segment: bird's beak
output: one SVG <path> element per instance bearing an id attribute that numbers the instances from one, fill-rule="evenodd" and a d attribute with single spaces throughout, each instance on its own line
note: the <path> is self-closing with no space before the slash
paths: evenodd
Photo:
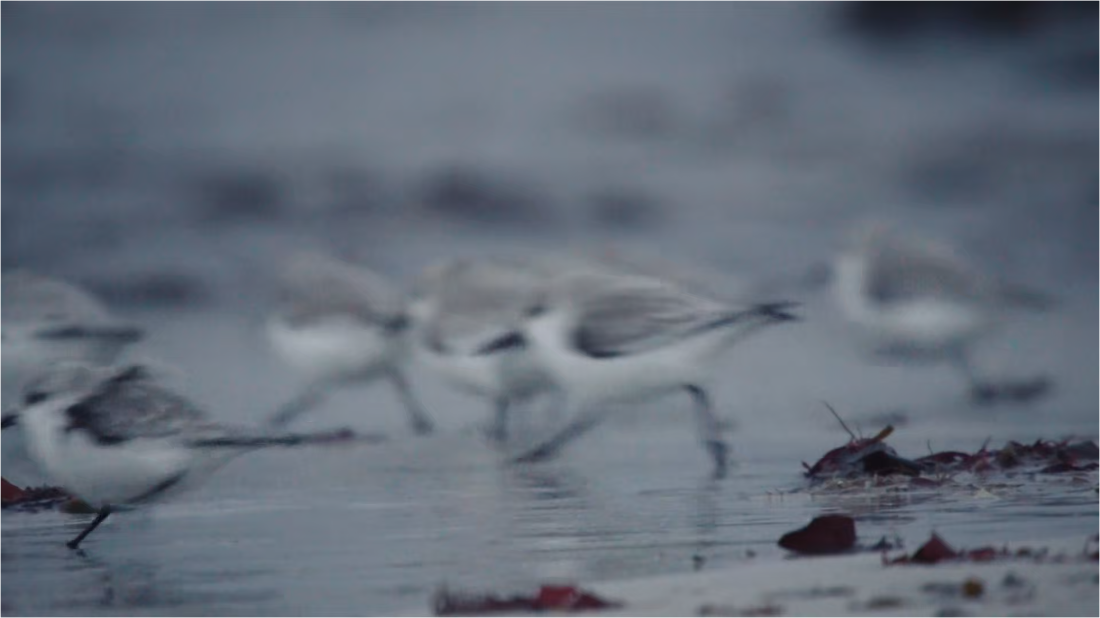
<path id="1" fill-rule="evenodd" d="M 756 308 L 757 313 L 761 316 L 769 318 L 776 321 L 800 321 L 800 317 L 790 312 L 790 310 L 797 308 L 799 303 L 785 301 L 758 305 Z"/>
<path id="2" fill-rule="evenodd" d="M 526 346 L 527 342 L 524 336 L 519 332 L 515 331 L 511 331 L 492 340 L 477 350 L 477 355 L 486 355 L 505 350 L 522 348 Z"/>
<path id="3" fill-rule="evenodd" d="M 18 418 L 18 414 L 13 412 L 9 412 L 2 415 L 2 429 L 7 429 L 16 425 Z"/>

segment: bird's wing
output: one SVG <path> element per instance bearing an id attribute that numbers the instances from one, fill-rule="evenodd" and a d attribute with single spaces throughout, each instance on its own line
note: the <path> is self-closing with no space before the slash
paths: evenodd
<path id="1" fill-rule="evenodd" d="M 196 431 L 211 425 L 206 415 L 187 400 L 155 384 L 141 367 L 133 367 L 116 374 L 100 383 L 97 388 L 65 409 L 67 421 L 66 431 L 86 431 L 100 444 L 116 444 L 139 438 L 171 437 Z"/>
<path id="2" fill-rule="evenodd" d="M 0 307 L 0 315 L 5 324 L 28 323 L 47 325 L 65 324 L 78 325 L 100 324 L 111 321 L 109 314 L 100 302 L 76 286 L 63 281 L 45 277 L 25 271 L 14 271 L 3 274 L 0 280 L 3 301 Z"/>
<path id="3" fill-rule="evenodd" d="M 522 317 L 541 285 L 541 279 L 533 271 L 516 264 L 488 261 L 463 261 L 455 264 L 446 274 L 435 281 L 430 292 L 436 300 L 436 310 L 427 328 L 431 340 L 437 348 L 454 351 L 475 349 L 487 340 L 515 327 Z"/>
<path id="4" fill-rule="evenodd" d="M 728 321 L 739 313 L 723 305 L 702 297 L 688 294 L 675 287 L 654 282 L 645 284 L 613 285 L 582 300 L 579 304 L 573 335 L 574 346 L 580 351 L 592 357 L 608 357 L 637 353 L 672 343 L 682 338 Z"/>
<path id="5" fill-rule="evenodd" d="M 878 247 L 870 257 L 866 292 L 875 301 L 882 304 L 889 304 L 924 299 L 946 300 L 961 303 L 980 302 L 987 294 L 987 282 L 966 264 L 947 251 L 913 244 L 892 244 Z"/>
<path id="6" fill-rule="evenodd" d="M 301 324 L 337 316 L 350 317 L 372 326 L 398 326 L 402 324 L 405 310 L 403 295 L 385 279 L 369 270 L 319 255 L 304 255 L 294 258 L 282 275 L 282 296 L 284 317 L 290 322 Z"/>

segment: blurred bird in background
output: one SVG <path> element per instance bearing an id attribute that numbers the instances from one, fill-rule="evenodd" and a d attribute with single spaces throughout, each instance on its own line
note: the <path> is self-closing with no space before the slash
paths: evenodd
<path id="1" fill-rule="evenodd" d="M 974 349 L 980 342 L 998 331 L 1008 310 L 1016 308 L 1039 310 L 1049 307 L 1051 301 L 1042 294 L 981 273 L 947 245 L 898 231 L 895 227 L 880 221 L 860 223 L 852 229 L 833 263 L 832 295 L 845 317 L 859 328 L 874 353 L 880 357 L 908 361 L 945 362 L 955 367 L 966 380 L 972 397 L 976 402 L 991 402 L 999 399 L 1028 400 L 1043 394 L 1050 386 L 1046 377 L 1017 381 L 994 381 L 975 367 Z"/>
<path id="2" fill-rule="evenodd" d="M 427 434 L 433 430 L 434 424 L 413 393 L 404 373 L 410 324 L 403 294 L 382 277 L 362 267 L 352 265 L 321 254 L 303 253 L 292 257 L 280 275 L 280 293 L 277 305 L 267 320 L 266 333 L 272 348 L 281 359 L 304 376 L 306 383 L 300 394 L 280 408 L 269 420 L 271 427 L 282 427 L 321 403 L 330 389 L 351 384 L 368 384 L 380 379 L 393 385 L 407 412 L 409 424 L 416 434 Z"/>

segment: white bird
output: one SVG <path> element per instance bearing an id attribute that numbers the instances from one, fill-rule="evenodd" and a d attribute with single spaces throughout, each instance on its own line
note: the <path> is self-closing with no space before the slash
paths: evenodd
<path id="1" fill-rule="evenodd" d="M 143 338 L 143 330 L 111 315 L 102 303 L 76 285 L 23 270 L 15 270 L 3 274 L 0 280 L 0 333 L 3 353 L 2 374 L 2 396 L 5 408 L 13 401 L 18 401 L 25 386 L 28 382 L 58 363 L 68 361 L 102 364 L 113 363 L 128 348 Z M 4 431 L 2 454 L 5 478 L 19 485 L 31 485 L 46 482 L 29 460 L 22 431 Z"/>
<path id="2" fill-rule="evenodd" d="M 1005 309 L 1014 306 L 1041 308 L 1048 303 L 1042 296 L 980 273 L 948 246 L 911 235 L 903 235 L 881 222 L 861 223 L 850 235 L 844 248 L 835 258 L 832 288 L 834 299 L 848 320 L 862 329 L 877 354 L 888 357 L 917 360 L 950 362 L 963 373 L 976 400 L 989 400 L 1004 395 L 1025 399 L 1038 395 L 1048 387 L 1043 378 L 1014 385 L 995 385 L 980 377 L 975 369 L 972 356 L 973 346 L 997 330 Z"/>
<path id="3" fill-rule="evenodd" d="M 571 421 L 562 430 L 518 457 L 516 461 L 535 461 L 552 457 L 559 449 L 601 421 L 599 406 L 606 403 L 635 401 L 683 389 L 694 401 L 700 440 L 714 459 L 716 475 L 724 475 L 728 450 L 706 389 L 718 355 L 761 328 L 797 319 L 788 312 L 793 303 L 781 302 L 737 308 L 691 293 L 667 281 L 648 277 L 576 271 L 559 276 L 545 295 L 529 309 L 520 330 L 501 336 L 481 350 L 490 356 L 503 350 L 522 349 L 562 388 L 569 402 Z"/>
<path id="4" fill-rule="evenodd" d="M 416 362 L 458 390 L 490 400 L 495 410 L 487 433 L 493 440 L 502 441 L 507 438 L 509 411 L 518 403 L 527 401 L 550 388 L 547 378 L 522 355 L 499 354 L 491 355 L 479 354 L 480 349 L 491 341 L 513 330 L 540 289 L 548 267 L 540 263 L 500 260 L 453 259 L 428 267 L 416 283 L 410 309 L 413 325 L 413 357 Z"/>
<path id="5" fill-rule="evenodd" d="M 406 408 L 412 428 L 418 434 L 430 433 L 434 425 L 413 394 L 404 373 L 407 352 L 409 323 L 402 294 L 381 277 L 366 269 L 317 254 L 301 254 L 293 257 L 282 274 L 279 304 L 267 321 L 266 332 L 273 349 L 288 364 L 306 376 L 307 384 L 302 393 L 280 409 L 270 420 L 271 427 L 283 426 L 321 401 L 328 390 L 337 386 L 357 383 L 364 384 L 383 378 L 393 385 Z"/>
<path id="6" fill-rule="evenodd" d="M 24 405 L 16 412 L 3 415 L 3 428 L 20 427 L 27 438 L 30 455 L 52 481 L 99 509 L 96 518 L 67 545 L 74 549 L 117 507 L 137 505 L 164 498 L 182 488 L 197 483 L 234 457 L 253 449 L 270 446 L 289 446 L 330 441 L 347 434 L 278 434 L 224 425 L 210 420 L 207 415 L 182 397 L 156 384 L 148 371 L 139 366 L 117 367 L 96 367 L 65 362 L 28 384 Z"/>

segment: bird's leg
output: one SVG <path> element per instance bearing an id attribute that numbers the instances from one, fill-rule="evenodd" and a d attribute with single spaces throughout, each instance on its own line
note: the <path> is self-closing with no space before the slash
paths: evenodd
<path id="1" fill-rule="evenodd" d="M 530 463 L 548 460 L 557 454 L 560 449 L 570 442 L 586 433 L 598 424 L 603 419 L 603 414 L 596 411 L 587 411 L 579 414 L 562 429 L 546 441 L 518 456 L 513 458 L 512 462 L 521 463 Z"/>
<path id="2" fill-rule="evenodd" d="M 275 429 L 285 427 L 302 414 L 318 406 L 325 398 L 323 386 L 316 384 L 311 384 L 293 398 L 278 408 L 275 413 L 270 416 L 266 423 L 269 428 Z"/>
<path id="3" fill-rule="evenodd" d="M 509 398 L 505 397 L 499 397 L 494 403 L 493 419 L 486 433 L 489 439 L 495 442 L 502 443 L 506 442 L 508 438 L 508 419 L 510 404 Z"/>
<path id="4" fill-rule="evenodd" d="M 568 402 L 566 392 L 559 387 L 554 387 L 549 389 L 546 395 L 546 402 L 543 410 L 541 414 L 549 421 L 555 423 L 560 423 L 568 412 L 567 407 Z"/>
<path id="5" fill-rule="evenodd" d="M 110 505 L 104 505 L 98 512 L 96 516 L 90 524 L 79 534 L 73 539 L 66 544 L 71 549 L 77 549 L 82 541 L 108 517 L 112 511 Z"/>
<path id="6" fill-rule="evenodd" d="M 408 412 L 410 423 L 414 432 L 419 435 L 431 434 L 434 429 L 434 424 L 418 401 L 413 395 L 411 388 L 402 372 L 394 368 L 389 374 L 389 378 Z"/>
<path id="7" fill-rule="evenodd" d="M 962 373 L 968 384 L 971 398 L 974 402 L 984 404 L 992 403 L 1001 396 L 1001 390 L 996 384 L 979 378 L 969 355 L 965 349 L 958 348 L 951 355 L 952 364 Z"/>
<path id="8" fill-rule="evenodd" d="M 709 397 L 704 389 L 696 385 L 687 385 L 685 388 L 691 396 L 695 405 L 697 423 L 700 441 L 714 460 L 715 467 L 714 474 L 717 479 L 725 476 L 727 468 L 728 447 L 722 436 L 722 431 L 720 422 L 713 411 Z"/>

